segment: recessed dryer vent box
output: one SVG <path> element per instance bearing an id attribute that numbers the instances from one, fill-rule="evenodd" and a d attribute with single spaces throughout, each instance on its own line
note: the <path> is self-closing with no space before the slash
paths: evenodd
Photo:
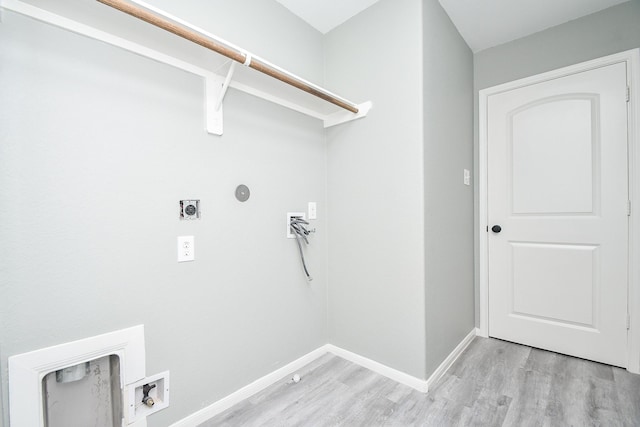
<path id="1" fill-rule="evenodd" d="M 127 424 L 131 424 L 137 421 L 169 406 L 170 389 L 169 370 L 146 378 L 128 386 L 128 415 Z"/>

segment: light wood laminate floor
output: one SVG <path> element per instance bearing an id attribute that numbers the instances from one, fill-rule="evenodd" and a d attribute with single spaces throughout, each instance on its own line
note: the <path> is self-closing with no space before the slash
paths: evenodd
<path id="1" fill-rule="evenodd" d="M 298 384 L 284 379 L 204 423 L 199 427 L 231 426 L 519 426 L 640 426 L 640 375 L 629 374 L 626 370 L 503 341 L 476 337 L 452 367 L 428 394 L 424 394 L 333 355 L 325 355 L 299 371 L 302 379 Z"/>

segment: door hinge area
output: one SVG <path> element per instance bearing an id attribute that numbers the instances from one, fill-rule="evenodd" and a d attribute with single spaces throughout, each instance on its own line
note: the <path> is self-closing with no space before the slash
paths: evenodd
<path id="1" fill-rule="evenodd" d="M 631 321 L 630 314 L 627 314 L 627 324 L 626 326 L 628 331 L 630 329 L 630 325 Z"/>
<path id="2" fill-rule="evenodd" d="M 626 101 L 629 102 L 630 100 L 630 92 L 631 94 L 630 86 L 627 86 L 626 91 Z"/>
<path id="3" fill-rule="evenodd" d="M 627 216 L 631 216 L 631 202 L 629 199 L 627 202 Z"/>

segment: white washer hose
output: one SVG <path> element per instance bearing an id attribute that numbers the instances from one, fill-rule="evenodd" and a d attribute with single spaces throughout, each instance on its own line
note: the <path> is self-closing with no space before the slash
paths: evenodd
<path id="1" fill-rule="evenodd" d="M 304 271 L 307 277 L 308 282 L 314 280 L 310 275 L 307 268 L 303 252 L 302 245 L 302 240 L 307 244 L 309 244 L 307 237 L 310 233 L 316 230 L 309 230 L 304 226 L 308 226 L 310 224 L 302 218 L 292 216 L 289 224 L 291 231 L 294 235 L 298 246 L 301 259 Z"/>

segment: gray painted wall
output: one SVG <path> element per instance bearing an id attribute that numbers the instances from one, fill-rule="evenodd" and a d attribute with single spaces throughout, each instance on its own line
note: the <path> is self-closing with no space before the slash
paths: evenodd
<path id="1" fill-rule="evenodd" d="M 426 378 L 471 328 L 469 226 L 469 190 L 461 185 L 463 167 L 469 167 L 469 121 L 470 53 L 437 3 L 417 0 L 383 0 L 323 37 L 273 1 L 212 2 L 155 0 L 154 4 L 230 40 L 340 94 L 359 101 L 372 100 L 375 105 L 368 118 L 324 131 L 317 121 L 232 90 L 225 101 L 225 136 L 217 137 L 203 133 L 203 82 L 195 76 L 7 12 L 0 27 L 0 214 L 0 291 L 0 340 L 5 422 L 7 418 L 7 356 L 142 323 L 146 324 L 147 374 L 172 370 L 172 406 L 150 418 L 150 427 L 169 425 L 328 341 L 420 378 Z M 309 286 L 303 278 L 294 243 L 284 238 L 284 213 L 305 208 L 307 201 L 318 201 L 319 217 L 308 257 L 315 281 Z M 204 213 L 201 222 L 179 222 L 176 203 L 182 198 L 201 198 Z M 187 234 L 196 236 L 196 263 L 176 264 L 175 237 Z M 251 201 L 241 205 L 233 197 L 234 187 L 242 182 L 252 189 Z M 123 32 L 154 40 L 157 34 L 132 22 Z M 438 224 L 443 220 L 456 231 L 447 234 Z M 202 53 L 196 49 L 181 53 L 198 58 Z M 172 49 L 181 50 L 184 44 L 171 42 Z"/>
<path id="2" fill-rule="evenodd" d="M 324 78 L 322 49 L 323 39 L 322 34 L 274 0 L 265 1 L 247 0 L 182 0 L 178 2 L 174 0 L 154 0 L 149 2 L 167 12 L 180 17 L 190 23 L 205 29 L 245 49 L 314 83 L 322 84 Z"/>
<path id="3" fill-rule="evenodd" d="M 640 0 L 632 0 L 628 2 L 546 30 L 512 42 L 479 52 L 474 55 L 475 123 L 474 168 L 477 172 L 478 157 L 478 109 L 477 95 L 479 90 L 507 82 L 615 53 L 640 47 Z M 478 186 L 475 185 L 475 212 L 478 213 Z M 476 260 L 476 295 L 478 295 L 478 264 Z M 479 324 L 479 312 L 476 304 L 476 324 Z M 479 247 L 476 235 L 475 247 L 477 252 Z M 477 173 L 474 181 L 478 182 Z"/>
<path id="4" fill-rule="evenodd" d="M 473 248 L 473 187 L 463 184 L 463 169 L 473 170 L 473 54 L 438 2 L 425 1 L 423 5 L 424 133 L 424 187 L 425 243 L 426 369 L 428 377 L 474 327 Z"/>
<path id="5" fill-rule="evenodd" d="M 476 53 L 474 59 L 475 90 L 478 90 L 533 75 L 618 52 L 638 47 L 640 43 L 640 0 L 633 0 L 546 30 L 521 39 Z"/>
<path id="6" fill-rule="evenodd" d="M 420 378 L 425 376 L 425 346 L 423 208 L 422 83 L 422 12 L 420 0 L 383 0 L 325 35 L 325 61 L 326 85 L 347 97 L 357 100 L 372 100 L 374 106 L 366 119 L 329 129 L 327 133 L 328 164 L 329 242 L 329 337 L 331 343 Z"/>
<path id="7" fill-rule="evenodd" d="M 462 169 L 472 167 L 472 54 L 438 3 L 407 0 L 397 1 L 383 0 L 328 34 L 325 38 L 326 84 L 354 99 L 372 99 L 374 108 L 366 119 L 328 131 L 329 269 L 329 335 L 332 343 L 420 378 L 427 378 L 473 327 L 473 189 L 462 184 Z"/>
<path id="8" fill-rule="evenodd" d="M 204 134 L 202 79 L 98 42 L 6 12 L 0 25 L 0 221 L 0 334 L 4 421 L 8 421 L 7 382 L 7 356 L 144 323 L 146 332 L 147 374 L 171 370 L 171 406 L 148 419 L 151 427 L 167 426 L 327 342 L 326 322 L 327 274 L 326 182 L 324 132 L 320 122 L 232 90 L 225 100 L 225 136 L 219 137 Z M 275 56 L 311 80 L 321 77 L 322 37 L 274 2 L 215 2 L 220 9 L 203 23 L 214 29 L 232 23 L 252 23 L 243 27 L 244 43 L 253 40 L 267 59 Z M 294 241 L 284 238 L 286 211 L 304 210 L 308 201 L 318 201 L 319 217 L 307 258 L 315 280 L 309 286 L 303 275 Z M 202 221 L 179 222 L 178 199 L 201 198 L 203 210 Z M 195 234 L 196 262 L 176 263 L 176 235 Z M 234 188 L 242 182 L 252 189 L 252 198 L 244 205 L 234 199 Z M 273 21 L 296 36 L 287 38 L 270 30 Z M 314 62 L 298 55 L 301 46 L 311 50 Z M 185 11 L 199 2 L 188 2 Z"/>

